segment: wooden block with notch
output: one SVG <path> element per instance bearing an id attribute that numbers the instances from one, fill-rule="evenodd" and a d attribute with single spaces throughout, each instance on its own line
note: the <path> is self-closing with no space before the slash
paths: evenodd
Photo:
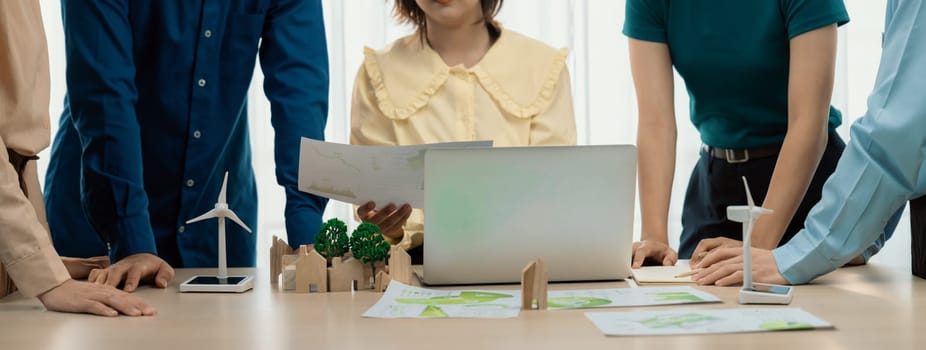
<path id="1" fill-rule="evenodd" d="M 413 273 L 411 263 L 411 259 L 406 250 L 398 246 L 392 246 L 388 262 L 389 272 L 390 279 L 403 283 L 407 285 L 411 285 L 413 277 Z"/>
<path id="2" fill-rule="evenodd" d="M 384 292 L 392 278 L 389 274 L 384 271 L 379 271 L 376 276 L 374 290 L 379 293 Z"/>
<path id="3" fill-rule="evenodd" d="M 357 259 L 351 258 L 343 259 L 338 257 L 332 259 L 332 265 L 328 270 L 328 287 L 330 292 L 336 292 L 353 291 L 355 284 L 358 288 L 363 278 L 363 273 L 364 265 Z"/>
<path id="4" fill-rule="evenodd" d="M 328 291 L 327 280 L 327 260 L 313 249 L 304 254 L 301 253 L 306 251 L 306 245 L 299 248 L 298 260 L 296 262 L 296 292 L 301 293 L 307 293 L 311 291 L 311 286 L 315 286 L 315 292 L 324 293 Z"/>
<path id="5" fill-rule="evenodd" d="M 272 286 L 278 286 L 280 275 L 283 274 L 287 265 L 283 260 L 284 255 L 289 255 L 293 253 L 292 248 L 283 240 L 273 235 L 270 251 L 270 281 Z"/>
<path id="6" fill-rule="evenodd" d="M 537 309 L 543 310 L 547 309 L 547 299 L 548 277 L 544 263 L 542 259 L 537 259 L 530 262 L 522 271 L 521 285 L 522 297 L 522 301 L 521 306 L 522 310 L 533 310 L 535 300 L 537 305 Z"/>

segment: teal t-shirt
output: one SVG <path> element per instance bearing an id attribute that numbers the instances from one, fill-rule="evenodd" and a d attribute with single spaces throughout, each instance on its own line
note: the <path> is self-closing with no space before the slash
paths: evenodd
<path id="1" fill-rule="evenodd" d="M 691 120 L 700 133 L 702 142 L 711 146 L 725 148 L 749 148 L 782 144 L 787 129 L 788 113 L 789 45 L 790 39 L 815 29 L 836 23 L 840 26 L 849 20 L 843 0 L 627 0 L 623 33 L 631 38 L 668 44 L 673 65 L 684 80 L 690 97 Z M 839 111 L 830 106 L 829 125 L 831 130 L 840 125 L 842 117 Z"/>

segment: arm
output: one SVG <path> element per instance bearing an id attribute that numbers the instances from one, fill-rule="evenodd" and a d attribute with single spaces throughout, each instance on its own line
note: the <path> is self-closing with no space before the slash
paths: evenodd
<path id="1" fill-rule="evenodd" d="M 823 187 L 822 199 L 809 213 L 804 229 L 785 245 L 774 250 L 769 254 L 760 249 L 753 250 L 755 281 L 778 283 L 783 280 L 795 284 L 806 283 L 823 274 L 833 271 L 866 249 L 878 248 L 871 245 L 893 230 L 906 201 L 926 194 L 926 173 L 923 150 L 926 146 L 926 134 L 921 127 L 925 123 L 926 99 L 921 97 L 926 85 L 920 77 L 926 76 L 926 23 L 926 8 L 921 1 L 902 2 L 888 30 L 875 87 L 868 101 L 868 112 L 851 127 L 851 139 L 834 172 Z M 704 275 L 718 280 L 724 273 L 712 275 L 716 270 L 741 271 L 741 250 L 726 248 L 719 254 L 710 254 L 705 260 L 704 266 L 710 265 Z M 734 277 L 723 282 L 728 284 L 737 281 Z"/>
<path id="2" fill-rule="evenodd" d="M 673 265 L 678 256 L 668 245 L 667 230 L 668 212 L 676 158 L 675 149 L 677 133 L 675 121 L 672 63 L 667 44 L 630 39 L 630 59 L 639 109 L 639 121 L 637 142 L 639 155 L 639 181 L 642 223 L 642 233 L 641 242 L 634 244 L 633 267 L 640 267 L 646 257 L 653 257 L 664 265 Z"/>
<path id="3" fill-rule="evenodd" d="M 43 128 L 47 139 L 47 110 L 49 85 L 47 48 L 38 1 L 0 1 L 0 95 L 0 229 L 0 260 L 8 269 L 23 295 L 38 297 L 49 311 L 93 313 L 100 315 L 115 316 L 120 312 L 129 315 L 154 314 L 155 310 L 139 298 L 106 286 L 99 286 L 72 281 L 51 243 L 44 221 L 41 195 L 38 188 L 35 162 L 28 162 L 25 169 L 15 169 L 9 161 L 5 136 L 17 138 L 34 133 L 36 128 Z M 20 176 L 24 177 L 24 182 L 32 195 L 28 199 L 20 185 Z M 21 108 L 7 110 L 5 106 L 16 106 Z"/>
<path id="4" fill-rule="evenodd" d="M 137 93 L 135 82 L 135 69 L 132 53 L 132 30 L 129 20 L 127 1 L 112 0 L 90 1 L 63 0 L 62 6 L 67 64 L 68 101 L 82 148 L 81 204 L 90 223 L 111 247 L 110 256 L 117 263 L 104 270 L 91 271 L 89 280 L 117 287 L 124 279 L 126 291 L 133 291 L 141 279 L 153 280 L 158 287 L 164 288 L 173 276 L 173 269 L 158 257 L 148 211 L 148 199 L 144 189 L 139 125 L 135 112 Z"/>
<path id="5" fill-rule="evenodd" d="M 787 244 L 773 251 L 778 270 L 791 283 L 805 283 L 840 266 L 891 230 L 897 222 L 896 217 L 908 200 L 923 195 L 926 182 L 923 151 L 926 147 L 926 134 L 922 127 L 925 122 L 926 100 L 921 95 L 926 86 L 921 77 L 926 75 L 926 8 L 920 0 L 899 3 L 887 33 L 875 87 L 868 101 L 868 112 L 851 127 L 851 140 L 833 175 L 824 186 L 822 199 L 810 213 L 804 230 Z"/>
<path id="6" fill-rule="evenodd" d="M 398 141 L 395 135 L 391 120 L 380 112 L 375 102 L 375 93 L 367 74 L 365 66 L 361 66 L 355 79 L 351 112 L 351 128 L 350 143 L 361 145 L 397 145 Z M 398 207 L 393 203 L 379 203 L 387 205 L 376 210 L 377 203 L 368 202 L 363 205 L 355 207 L 357 217 L 360 221 L 373 223 L 380 227 L 380 232 L 390 244 L 397 244 L 402 241 L 406 233 L 404 226 L 414 210 L 407 204 Z"/>
<path id="7" fill-rule="evenodd" d="M 148 212 L 148 200 L 144 188 L 142 171 L 140 133 L 135 111 L 137 92 L 135 85 L 135 68 L 132 56 L 132 30 L 128 20 L 128 5 L 126 1 L 111 0 L 93 1 L 63 0 L 62 6 L 67 64 L 66 74 L 69 105 L 82 147 L 82 162 L 81 203 L 89 221 L 106 242 L 110 243 L 113 260 L 120 260 L 130 255 L 142 253 L 157 254 Z"/>
<path id="8" fill-rule="evenodd" d="M 48 233 L 37 214 L 37 208 L 23 192 L 18 181 L 20 175 L 10 163 L 4 141 L 0 138 L 0 187 L 0 226 L 3 230 L 0 240 L 0 259 L 24 296 L 36 296 L 49 311 L 97 314 L 103 316 L 116 316 L 120 313 L 131 316 L 154 315 L 157 311 L 142 299 L 111 287 L 73 281 L 50 241 Z M 22 93 L 24 97 L 32 93 L 35 86 L 13 86 L 10 91 Z M 30 71 L 47 70 L 47 61 L 33 62 L 46 67 L 19 67 Z M 4 15 L 10 10 L 0 3 L 0 19 L 5 20 Z M 29 162 L 31 169 L 25 172 L 35 177 L 35 162 Z M 41 194 L 35 193 L 35 203 L 41 205 Z M 29 178 L 28 182 L 37 182 L 36 178 Z M 42 87 L 49 88 L 46 81 Z M 5 30 L 0 24 L 0 33 Z M 3 52 L 12 52 L 4 48 Z M 5 67 L 0 67 L 2 73 Z"/>
<path id="9" fill-rule="evenodd" d="M 3 138 L 0 136 L 0 225 L 3 229 L 0 235 L 0 260 L 8 270 L 10 275 L 24 295 L 30 297 L 41 294 L 58 286 L 71 278 L 54 249 L 47 232 L 38 218 L 32 205 L 19 186 L 19 175 L 10 162 Z M 24 86 L 18 87 L 14 85 L 12 91 L 25 96 L 32 91 Z M 6 64 L 7 60 L 1 60 L 0 65 Z M 38 67 L 21 67 L 25 69 Z M 4 79 L 4 85 L 8 84 Z"/>
<path id="10" fill-rule="evenodd" d="M 323 141 L 328 111 L 328 69 L 327 52 L 321 2 L 317 0 L 279 0 L 268 10 L 260 48 L 260 59 L 262 70 L 265 76 L 264 89 L 271 106 L 272 122 L 276 134 L 275 145 L 276 181 L 285 188 L 287 202 L 285 212 L 288 241 L 292 246 L 314 243 L 314 238 L 321 225 L 321 217 L 328 199 L 298 191 L 299 148 L 301 136 Z"/>
<path id="11" fill-rule="evenodd" d="M 576 145 L 576 129 L 570 79 L 569 73 L 567 68 L 563 67 L 561 72 L 558 76 L 553 94 L 553 100 L 548 109 L 531 119 L 531 124 L 529 141 L 530 145 Z"/>
<path id="12" fill-rule="evenodd" d="M 836 25 L 832 24 L 794 37 L 790 43 L 790 63 L 788 101 L 788 127 L 763 206 L 773 210 L 775 214 L 760 218 L 755 225 L 753 240 L 753 246 L 768 249 L 772 249 L 776 247 L 800 204 L 812 179 L 826 146 L 828 133 L 828 116 L 834 78 L 837 40 Z"/>

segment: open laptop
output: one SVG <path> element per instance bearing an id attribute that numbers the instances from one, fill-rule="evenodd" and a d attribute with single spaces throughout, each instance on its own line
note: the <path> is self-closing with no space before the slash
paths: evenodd
<path id="1" fill-rule="evenodd" d="M 628 145 L 595 146 L 484 148 L 427 150 L 425 157 L 425 209 L 424 267 L 416 271 L 423 282 L 430 285 L 455 284 L 519 283 L 522 269 L 533 259 L 544 258 L 550 281 L 616 280 L 630 276 L 631 248 L 635 198 L 636 148 Z"/>

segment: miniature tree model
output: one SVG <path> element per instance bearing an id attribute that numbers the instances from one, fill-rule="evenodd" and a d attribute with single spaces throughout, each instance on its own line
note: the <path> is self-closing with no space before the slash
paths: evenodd
<path id="1" fill-rule="evenodd" d="M 371 276 L 375 276 L 376 273 L 374 265 L 378 262 L 383 261 L 388 257 L 390 246 L 379 233 L 380 229 L 377 225 L 369 223 L 361 223 L 352 234 L 350 240 L 350 249 L 354 257 L 363 263 L 370 266 L 372 272 Z"/>
<path id="2" fill-rule="evenodd" d="M 347 227 L 345 223 L 337 218 L 333 218 L 324 223 L 316 237 L 314 248 L 329 261 L 336 257 L 341 257 L 349 251 L 349 239 L 347 233 Z"/>

